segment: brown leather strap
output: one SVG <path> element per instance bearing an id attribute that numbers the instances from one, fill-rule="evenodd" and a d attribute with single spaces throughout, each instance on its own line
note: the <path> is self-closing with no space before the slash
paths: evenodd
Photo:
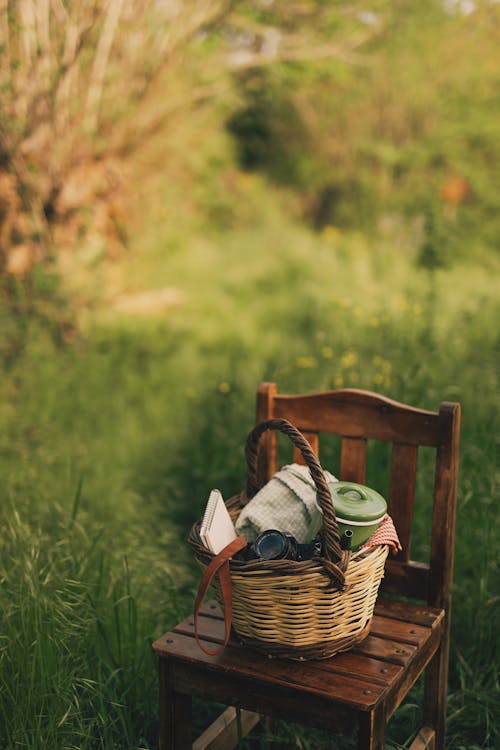
<path id="1" fill-rule="evenodd" d="M 206 568 L 201 579 L 195 602 L 194 613 L 195 638 L 198 645 L 202 651 L 209 655 L 217 655 L 223 651 L 229 640 L 230 636 L 232 613 L 232 592 L 229 565 L 229 559 L 238 551 L 244 548 L 247 544 L 246 540 L 243 536 L 239 536 L 217 554 L 211 561 Z M 198 615 L 205 596 L 213 578 L 218 573 L 224 608 L 224 614 L 225 636 L 223 645 L 214 650 L 212 650 L 203 645 L 198 634 Z"/>

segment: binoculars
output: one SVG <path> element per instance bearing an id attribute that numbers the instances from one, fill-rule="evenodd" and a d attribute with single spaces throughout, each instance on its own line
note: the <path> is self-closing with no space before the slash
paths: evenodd
<path id="1" fill-rule="evenodd" d="M 288 533 L 272 529 L 263 532 L 251 543 L 247 547 L 245 551 L 245 560 L 275 560 L 284 559 L 298 561 L 308 560 L 320 555 L 322 547 L 321 541 L 317 538 L 310 542 L 306 543 L 298 543 L 294 536 Z"/>

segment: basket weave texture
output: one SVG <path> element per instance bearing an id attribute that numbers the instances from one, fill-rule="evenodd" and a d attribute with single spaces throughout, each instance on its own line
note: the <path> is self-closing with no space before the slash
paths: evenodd
<path id="1" fill-rule="evenodd" d="M 251 432 L 246 441 L 247 484 L 246 491 L 231 498 L 226 504 L 234 522 L 242 509 L 260 488 L 257 469 L 258 442 L 262 434 L 268 430 L 278 430 L 286 434 L 301 451 L 316 486 L 318 502 L 323 512 L 323 527 L 320 533 L 323 541 L 323 556 L 304 561 L 280 560 L 253 560 L 247 562 L 233 558 L 229 563 L 232 591 L 232 627 L 240 641 L 271 656 L 297 660 L 326 658 L 353 647 L 367 636 L 389 547 L 385 545 L 362 549 L 353 553 L 342 549 L 330 490 L 318 459 L 304 436 L 289 421 L 282 419 L 271 419 L 260 423 Z M 214 556 L 204 545 L 199 535 L 200 521 L 191 528 L 189 540 L 197 560 L 205 567 Z M 214 585 L 217 600 L 223 602 L 218 580 Z"/>

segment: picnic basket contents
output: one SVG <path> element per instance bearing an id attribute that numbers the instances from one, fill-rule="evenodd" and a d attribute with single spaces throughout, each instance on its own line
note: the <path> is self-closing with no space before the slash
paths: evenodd
<path id="1" fill-rule="evenodd" d="M 296 660 L 327 658 L 352 647 L 367 637 L 379 586 L 390 544 L 397 550 L 399 542 L 382 497 L 361 485 L 340 482 L 323 470 L 316 455 L 300 431 L 285 419 L 269 419 L 257 425 L 249 434 L 245 448 L 247 475 L 246 490 L 228 500 L 225 505 L 231 519 L 238 530 L 238 519 L 262 488 L 258 478 L 257 458 L 260 437 L 268 430 L 277 430 L 285 434 L 300 451 L 304 460 L 313 484 L 314 503 L 307 501 L 305 512 L 309 536 L 319 530 L 312 538 L 297 537 L 286 528 L 255 529 L 250 539 L 234 534 L 234 539 L 217 554 L 208 549 L 200 534 L 200 521 L 194 524 L 188 537 L 196 558 L 204 570 L 195 606 L 195 620 L 209 584 L 213 583 L 217 598 L 224 610 L 226 632 L 225 645 L 229 639 L 230 627 L 241 642 L 270 656 Z M 341 523 L 337 519 L 331 495 L 343 501 Z M 361 521 L 356 521 L 356 506 L 367 509 Z M 206 653 L 220 653 L 220 648 L 213 649 L 197 640 Z M 300 471 L 295 470 L 293 481 L 300 480 Z"/>

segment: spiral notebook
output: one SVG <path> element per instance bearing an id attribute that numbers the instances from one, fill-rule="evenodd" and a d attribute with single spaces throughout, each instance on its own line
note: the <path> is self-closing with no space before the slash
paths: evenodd
<path id="1" fill-rule="evenodd" d="M 219 490 L 215 489 L 211 492 L 200 527 L 200 537 L 204 545 L 213 553 L 217 554 L 232 541 L 237 538 L 237 535 L 232 521 L 221 494 Z"/>

